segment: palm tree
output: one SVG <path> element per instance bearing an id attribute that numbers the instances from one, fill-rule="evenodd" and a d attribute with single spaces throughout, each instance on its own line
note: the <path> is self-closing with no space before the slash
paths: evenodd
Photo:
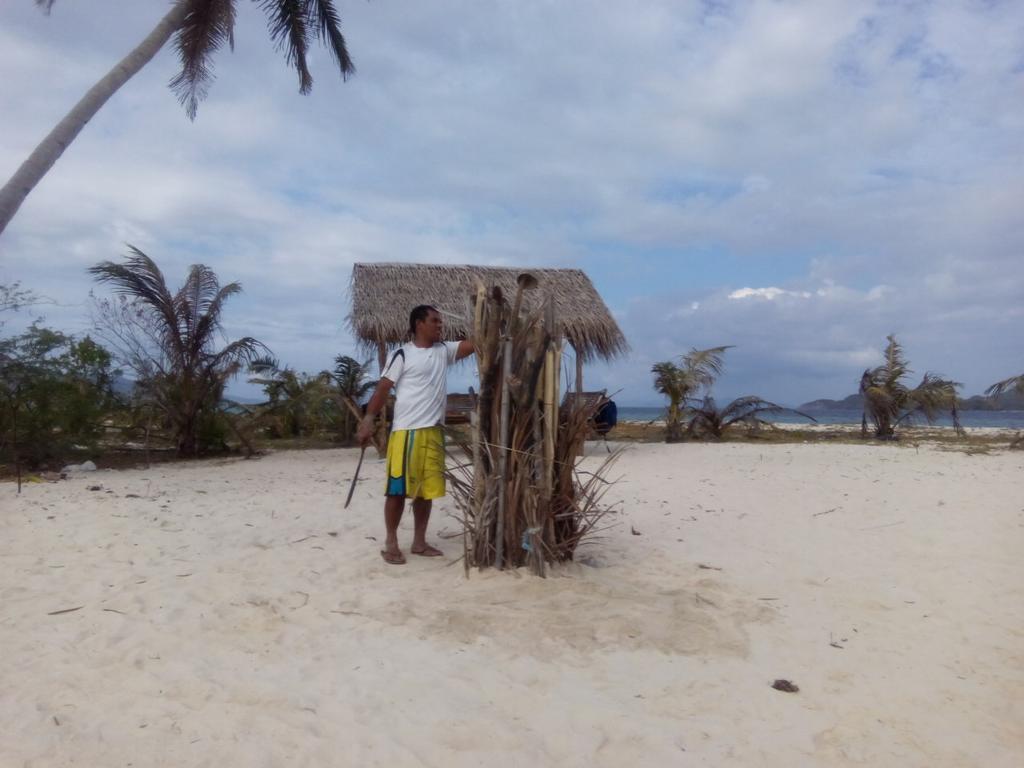
<path id="1" fill-rule="evenodd" d="M 934 422 L 941 411 L 950 410 L 956 432 L 962 432 L 956 408 L 957 390 L 962 384 L 929 372 L 925 373 L 920 384 L 911 390 L 902 381 L 911 371 L 902 350 L 894 335 L 889 335 L 884 364 L 864 371 L 859 388 L 864 401 L 864 412 L 862 420 L 862 434 L 866 436 L 868 419 L 874 424 L 876 438 L 894 439 L 896 428 L 905 421 L 909 422 L 920 416 L 930 424 Z"/>
<path id="2" fill-rule="evenodd" d="M 222 313 L 226 300 L 242 290 L 237 281 L 221 286 L 215 273 L 203 264 L 193 265 L 182 287 L 175 294 L 171 293 L 159 268 L 151 258 L 130 245 L 124 264 L 106 261 L 88 269 L 98 282 L 111 284 L 122 299 L 121 305 L 101 304 L 100 333 L 109 338 L 123 360 L 135 373 L 138 386 L 171 428 L 179 456 L 195 456 L 202 447 L 199 435 L 203 420 L 216 414 L 227 381 L 249 363 L 268 351 L 264 344 L 251 337 L 244 337 L 218 348 Z"/>
<path id="3" fill-rule="evenodd" d="M 360 405 L 363 399 L 375 389 L 378 382 L 371 378 L 371 359 L 361 362 L 349 356 L 340 355 L 335 358 L 335 367 L 333 376 L 342 399 L 352 404 Z M 342 410 L 341 425 L 341 435 L 344 440 L 352 437 L 356 424 L 356 418 L 350 406 Z"/>
<path id="4" fill-rule="evenodd" d="M 651 370 L 655 377 L 654 384 L 655 390 L 669 398 L 669 404 L 666 411 L 666 442 L 679 442 L 682 438 L 682 420 L 689 400 L 694 399 L 698 392 L 709 389 L 717 376 L 721 374 L 723 366 L 722 354 L 732 346 L 722 346 L 701 350 L 693 349 L 681 358 L 681 367 L 670 361 L 656 363 Z"/>
<path id="5" fill-rule="evenodd" d="M 149 62 L 172 36 L 182 65 L 181 71 L 169 82 L 190 119 L 194 119 L 199 101 L 204 98 L 213 79 L 211 56 L 226 43 L 233 49 L 236 0 L 175 0 L 170 10 L 143 41 L 87 92 L 37 147 L 0 191 L 0 234 L 4 230 L 24 200 L 84 127 L 115 92 Z M 260 4 L 267 15 L 270 36 L 275 45 L 284 50 L 287 63 L 298 71 L 300 93 L 305 94 L 311 90 L 313 80 L 305 58 L 315 36 L 328 48 L 344 79 L 356 72 L 339 25 L 340 20 L 332 0 L 263 0 Z M 55 0 L 36 0 L 37 5 L 49 12 Z"/>
<path id="6" fill-rule="evenodd" d="M 274 437 L 311 435 L 326 425 L 336 421 L 345 411 L 340 406 L 333 388 L 331 374 L 325 370 L 315 375 L 298 372 L 290 367 L 283 367 L 274 359 L 266 355 L 254 361 L 249 365 L 249 372 L 256 375 L 248 381 L 263 386 L 269 400 L 260 408 L 270 421 L 269 429 Z"/>
<path id="7" fill-rule="evenodd" d="M 789 412 L 802 416 L 816 423 L 813 417 L 800 411 L 775 404 L 756 396 L 746 396 L 735 399 L 720 410 L 712 397 L 706 396 L 699 406 L 695 406 L 690 409 L 691 417 L 687 427 L 687 435 L 708 439 L 721 439 L 729 428 L 740 423 L 755 427 L 767 424 L 762 416 Z"/>

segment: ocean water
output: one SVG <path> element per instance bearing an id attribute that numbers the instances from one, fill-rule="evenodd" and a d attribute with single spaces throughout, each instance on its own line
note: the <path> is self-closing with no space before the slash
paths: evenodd
<path id="1" fill-rule="evenodd" d="M 960 413 L 961 424 L 966 428 L 975 428 L 986 427 L 1008 429 L 1024 429 L 1024 411 L 964 411 Z M 618 405 L 618 420 L 632 422 L 647 422 L 664 419 L 664 407 L 636 407 Z M 861 411 L 838 410 L 812 413 L 819 424 L 861 424 Z M 783 413 L 771 417 L 766 420 L 784 424 L 811 423 L 806 419 L 790 413 Z M 935 421 L 935 426 L 953 426 L 948 415 Z M 919 420 L 917 424 L 922 425 L 927 423 Z"/>

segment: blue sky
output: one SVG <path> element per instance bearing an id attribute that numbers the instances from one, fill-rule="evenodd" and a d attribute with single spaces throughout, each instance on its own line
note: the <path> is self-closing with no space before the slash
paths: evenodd
<path id="1" fill-rule="evenodd" d="M 993 1 L 751 0 L 747 2 L 540 2 L 338 3 L 358 75 L 342 84 L 324 50 L 313 51 L 314 92 L 300 97 L 295 76 L 271 45 L 257 5 L 240 1 L 235 51 L 218 54 L 211 91 L 192 124 L 165 85 L 176 72 L 174 52 L 166 49 L 108 103 L 35 190 L 0 240 L 0 281 L 18 281 L 55 301 L 38 309 L 54 327 L 84 332 L 89 326 L 87 266 L 123 255 L 128 242 L 152 255 L 174 283 L 198 260 L 245 287 L 226 312 L 227 333 L 260 337 L 287 365 L 314 372 L 355 347 L 344 325 L 351 264 L 361 261 L 412 261 L 582 268 L 589 274 L 633 347 L 627 359 L 587 369 L 587 385 L 618 391 L 620 404 L 655 404 L 649 366 L 697 347 L 733 343 L 717 395 L 757 394 L 785 403 L 849 394 L 864 368 L 879 363 L 887 332 L 898 334 L 916 371 L 936 370 L 963 382 L 968 395 L 1023 369 L 1024 227 L 1024 3 Z M 21 0 L 0 6 L 0 174 L 6 178 L 79 96 L 147 33 L 167 8 L 162 1 L 107 2 L 102 17 L 90 17 L 84 4 L 60 0 L 48 18 Z M 469 368 L 455 375 L 455 387 L 470 383 Z"/>

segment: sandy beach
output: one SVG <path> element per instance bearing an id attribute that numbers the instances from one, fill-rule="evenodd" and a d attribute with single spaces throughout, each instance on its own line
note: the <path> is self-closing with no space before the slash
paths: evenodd
<path id="1" fill-rule="evenodd" d="M 1024 760 L 1024 452 L 973 455 L 927 446 L 732 443 L 717 445 L 632 444 L 612 471 L 610 528 L 545 581 L 522 573 L 463 573 L 450 501 L 436 507 L 430 538 L 446 552 L 445 560 L 410 557 L 406 567 L 387 566 L 380 558 L 382 463 L 368 456 L 350 509 L 341 508 L 359 453 L 355 450 L 281 452 L 250 460 L 210 461 L 78 474 L 59 482 L 0 488 L 0 766 L 720 766 L 1020 766 Z M 583 466 L 595 468 L 606 449 L 591 443 Z M 773 690 L 775 679 L 791 680 L 799 692 Z M 402 545 L 412 536 L 407 514 Z"/>

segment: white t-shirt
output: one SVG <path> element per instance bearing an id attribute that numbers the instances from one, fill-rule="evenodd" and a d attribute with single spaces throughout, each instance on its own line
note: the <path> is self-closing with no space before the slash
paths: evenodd
<path id="1" fill-rule="evenodd" d="M 444 424 L 447 392 L 447 367 L 455 362 L 459 342 L 439 342 L 428 348 L 417 347 L 414 343 L 407 343 L 394 352 L 381 376 L 395 383 L 396 403 L 392 430 L 410 430 Z"/>

